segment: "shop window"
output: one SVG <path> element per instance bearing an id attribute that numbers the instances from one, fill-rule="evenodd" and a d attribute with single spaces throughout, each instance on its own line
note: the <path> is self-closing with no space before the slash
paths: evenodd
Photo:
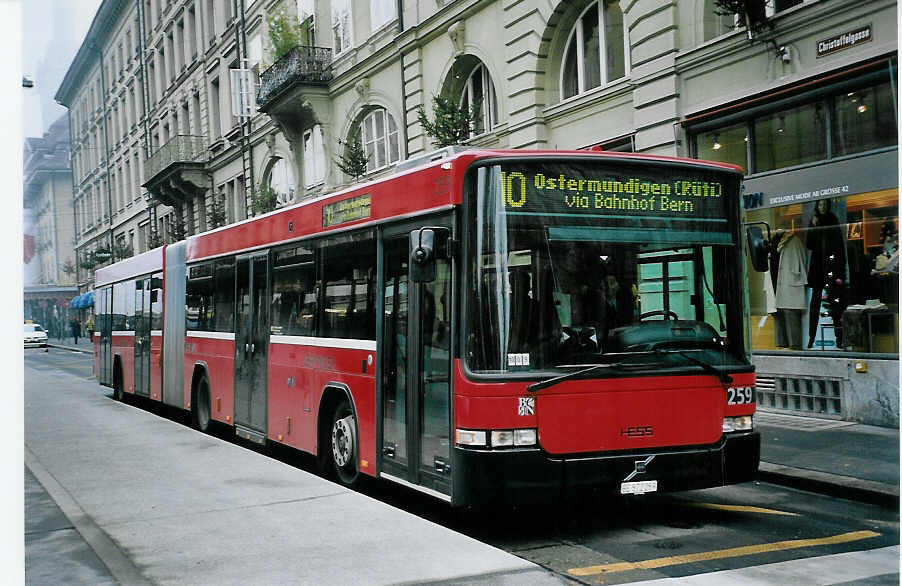
<path id="1" fill-rule="evenodd" d="M 697 138 L 697 158 L 707 160 L 735 164 L 747 170 L 747 150 L 749 137 L 747 124 L 741 123 L 701 134 Z"/>
<path id="2" fill-rule="evenodd" d="M 771 270 L 766 273 L 751 272 L 749 286 L 753 350 L 792 349 L 788 339 L 780 334 L 787 318 L 794 318 L 796 338 L 804 351 L 835 350 L 898 353 L 898 189 L 881 191 L 819 200 L 747 212 L 745 221 L 763 221 L 769 224 L 775 236 L 772 240 Z M 775 246 L 790 233 L 803 247 L 805 267 L 795 285 L 798 293 L 804 296 L 804 304 L 786 308 L 785 289 L 788 281 L 781 281 L 784 246 Z"/>
<path id="3" fill-rule="evenodd" d="M 782 111 L 757 118 L 754 123 L 755 149 L 755 164 L 754 172 L 761 172 L 803 164 L 827 159 L 826 128 L 826 108 L 819 102 Z"/>
<path id="4" fill-rule="evenodd" d="M 568 98 L 624 77 L 627 72 L 627 37 L 624 26 L 623 17 L 619 2 L 615 0 L 603 0 L 590 5 L 580 17 L 571 31 L 562 63 L 562 99 Z"/>
<path id="5" fill-rule="evenodd" d="M 841 94 L 833 98 L 834 112 L 833 136 L 834 154 L 839 156 L 896 145 L 898 137 L 894 98 L 890 84 L 885 83 L 870 88 Z"/>
<path id="6" fill-rule="evenodd" d="M 698 158 L 733 163 L 741 166 L 749 173 L 760 173 L 898 145 L 898 125 L 891 84 L 887 82 L 840 93 L 805 104 L 749 117 L 744 121 L 720 127 L 714 126 L 692 134 L 693 151 Z M 745 143 L 751 140 L 753 149 L 746 149 Z"/>

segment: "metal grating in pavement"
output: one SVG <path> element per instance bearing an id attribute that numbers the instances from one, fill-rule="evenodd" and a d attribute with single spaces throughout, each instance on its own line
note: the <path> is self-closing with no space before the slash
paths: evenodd
<path id="1" fill-rule="evenodd" d="M 812 432 L 857 425 L 857 422 L 841 421 L 802 416 L 789 415 L 758 410 L 755 416 L 757 424 Z"/>

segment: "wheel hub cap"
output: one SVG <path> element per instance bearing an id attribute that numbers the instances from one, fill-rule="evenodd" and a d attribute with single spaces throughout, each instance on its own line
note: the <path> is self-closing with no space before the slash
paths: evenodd
<path id="1" fill-rule="evenodd" d="M 344 467 L 352 460 L 353 450 L 353 416 L 348 416 L 335 422 L 332 431 L 332 451 L 335 462 L 338 467 Z"/>

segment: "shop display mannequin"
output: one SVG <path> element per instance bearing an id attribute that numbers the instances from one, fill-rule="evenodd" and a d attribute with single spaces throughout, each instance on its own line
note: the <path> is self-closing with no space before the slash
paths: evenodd
<path id="1" fill-rule="evenodd" d="M 808 349 L 813 346 L 817 333 L 823 292 L 827 290 L 827 299 L 824 304 L 832 319 L 834 324 L 840 324 L 842 315 L 847 304 L 846 295 L 846 248 L 843 232 L 836 217 L 831 210 L 831 200 L 823 199 L 816 202 L 813 216 L 809 224 L 806 236 L 806 245 L 811 254 L 807 280 L 812 290 L 809 308 Z M 837 347 L 843 347 L 841 327 L 835 330 Z"/>
<path id="2" fill-rule="evenodd" d="M 807 253 L 804 245 L 794 234 L 790 223 L 783 228 L 777 231 L 771 247 L 778 257 L 777 276 L 775 287 L 775 303 L 777 311 L 775 318 L 775 327 L 776 346 L 797 350 L 802 349 L 802 314 L 807 307 L 806 290 L 807 281 L 806 261 Z"/>

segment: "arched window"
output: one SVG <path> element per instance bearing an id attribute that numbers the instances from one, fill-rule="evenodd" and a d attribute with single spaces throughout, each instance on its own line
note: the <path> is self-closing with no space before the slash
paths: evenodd
<path id="1" fill-rule="evenodd" d="M 392 116 L 383 108 L 376 108 L 366 114 L 360 124 L 360 137 L 367 156 L 367 173 L 376 170 L 398 161 L 400 156 L 398 128 Z"/>
<path id="2" fill-rule="evenodd" d="M 468 111 L 472 108 L 476 115 L 471 136 L 479 135 L 490 130 L 498 121 L 498 112 L 494 86 L 487 68 L 481 63 L 477 62 L 469 74 L 463 86 L 460 103 L 462 109 Z"/>
<path id="3" fill-rule="evenodd" d="M 561 86 L 562 100 L 624 77 L 627 72 L 627 59 L 628 51 L 622 11 L 618 0 L 601 0 L 590 5 L 577 20 L 568 40 L 562 63 Z"/>
<path id="4" fill-rule="evenodd" d="M 270 165 L 269 178 L 269 185 L 278 195 L 278 201 L 280 206 L 291 202 L 294 198 L 294 178 L 290 163 L 283 158 L 278 158 Z"/>

